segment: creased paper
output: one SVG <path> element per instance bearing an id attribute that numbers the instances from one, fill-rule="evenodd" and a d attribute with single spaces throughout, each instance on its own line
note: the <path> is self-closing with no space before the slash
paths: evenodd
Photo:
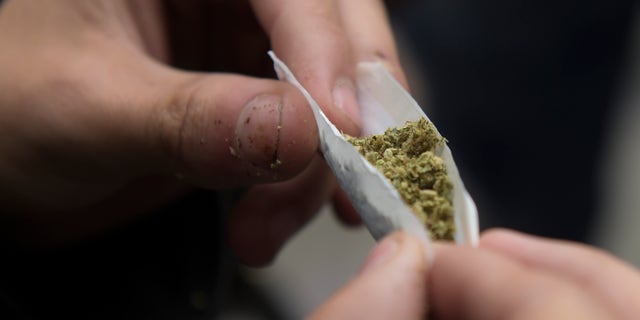
<path id="1" fill-rule="evenodd" d="M 353 145 L 346 141 L 338 129 L 331 123 L 310 94 L 296 79 L 289 69 L 273 52 L 269 52 L 279 78 L 292 84 L 300 90 L 312 107 L 319 133 L 321 151 L 326 161 L 374 238 L 378 239 L 395 230 L 401 229 L 419 238 L 425 245 L 429 258 L 432 254 L 430 237 L 427 230 L 416 217 L 387 179 L 358 152 Z M 404 125 L 406 121 L 415 121 L 422 117 L 427 117 L 417 103 L 387 71 L 381 63 L 362 62 L 357 67 L 357 94 L 362 120 L 363 135 L 381 134 L 388 128 Z M 453 201 L 454 221 L 456 226 L 455 241 L 460 244 L 478 245 L 478 223 L 477 212 L 474 202 L 465 189 L 449 148 L 446 144 L 441 150 L 436 150 L 436 154 L 444 159 L 453 187 Z"/>

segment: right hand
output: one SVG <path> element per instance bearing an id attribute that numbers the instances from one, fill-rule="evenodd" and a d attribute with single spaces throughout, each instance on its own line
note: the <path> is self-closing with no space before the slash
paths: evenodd
<path id="1" fill-rule="evenodd" d="M 498 230 L 484 233 L 479 250 L 462 247 L 446 246 L 438 248 L 434 265 L 430 273 L 430 293 L 432 297 L 433 313 L 440 318 L 485 319 L 606 319 L 636 319 L 640 313 L 640 275 L 638 270 L 618 259 L 596 248 L 572 242 L 540 238 L 511 231 Z"/>
<path id="2" fill-rule="evenodd" d="M 406 234 L 398 233 L 390 236 L 374 249 L 364 270 L 352 281 L 314 314 L 316 318 L 345 318 L 351 315 L 369 319 L 397 318 L 408 319 L 423 319 L 427 313 L 438 319 L 637 319 L 640 312 L 640 274 L 638 270 L 598 249 L 577 243 L 539 238 L 510 231 L 500 230 L 484 233 L 478 249 L 448 244 L 438 244 L 433 265 L 427 269 L 421 247 L 416 240 Z"/>

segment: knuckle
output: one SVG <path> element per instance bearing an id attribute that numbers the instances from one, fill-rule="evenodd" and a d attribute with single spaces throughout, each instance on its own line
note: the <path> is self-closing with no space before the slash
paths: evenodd
<path id="1" fill-rule="evenodd" d="M 189 166 L 189 160 L 185 150 L 189 137 L 194 135 L 195 122 L 197 121 L 201 103 L 198 100 L 198 93 L 201 88 L 201 84 L 197 80 L 187 81 L 187 82 L 173 90 L 169 95 L 167 102 L 160 104 L 159 110 L 152 113 L 153 120 L 151 121 L 155 128 L 152 129 L 157 136 L 160 145 L 160 149 L 164 153 L 162 158 L 169 159 L 170 162 L 169 167 L 175 170 L 180 170 L 185 166 Z"/>

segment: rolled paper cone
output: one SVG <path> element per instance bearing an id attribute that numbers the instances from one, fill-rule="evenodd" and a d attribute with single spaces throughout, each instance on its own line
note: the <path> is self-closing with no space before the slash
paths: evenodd
<path id="1" fill-rule="evenodd" d="M 300 84 L 287 66 L 274 53 L 269 51 L 279 78 L 292 84 L 300 90 L 312 108 L 319 132 L 320 151 L 356 210 L 375 239 L 379 239 L 396 230 L 403 230 L 415 236 L 423 242 L 428 260 L 432 260 L 431 238 L 427 230 L 405 203 L 398 192 L 382 174 L 366 160 L 329 120 L 307 90 Z M 357 67 L 357 96 L 363 123 L 363 133 L 366 135 L 383 133 L 387 128 L 404 125 L 408 121 L 415 121 L 423 117 L 429 119 L 417 103 L 388 72 L 381 63 L 362 62 Z M 477 210 L 473 200 L 464 187 L 450 150 L 446 143 L 435 153 L 445 161 L 447 172 L 453 185 L 452 197 L 454 221 L 456 228 L 454 239 L 456 243 L 477 246 L 479 236 Z"/>

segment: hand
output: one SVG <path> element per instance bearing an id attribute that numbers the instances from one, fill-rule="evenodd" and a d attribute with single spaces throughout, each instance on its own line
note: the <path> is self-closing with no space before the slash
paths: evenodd
<path id="1" fill-rule="evenodd" d="M 428 272 L 426 256 L 422 245 L 416 238 L 404 233 L 397 232 L 384 238 L 371 252 L 356 277 L 334 295 L 309 318 L 316 319 L 424 319 L 428 311 L 427 306 L 428 295 L 427 278 Z"/>
<path id="2" fill-rule="evenodd" d="M 64 0 L 44 3 L 33 0 L 7 0 L 0 9 L 0 123 L 0 198 L 2 218 L 22 240 L 51 244 L 80 239 L 142 216 L 184 194 L 193 186 L 215 189 L 254 185 L 235 208 L 229 226 L 230 242 L 240 260 L 253 265 L 267 263 L 284 241 L 313 215 L 326 199 L 335 193 L 336 183 L 316 152 L 318 142 L 314 119 L 305 100 L 292 86 L 275 80 L 260 79 L 237 74 L 189 72 L 170 67 L 171 61 L 184 65 L 201 61 L 212 70 L 241 71 L 254 76 L 273 74 L 266 52 L 269 43 L 310 91 L 334 123 L 347 132 L 358 133 L 359 119 L 353 88 L 355 62 L 363 60 L 383 60 L 404 84 L 383 5 L 378 1 L 309 1 L 287 0 L 225 1 L 186 1 Z M 338 193 L 339 207 L 344 208 L 344 200 Z"/>
<path id="3" fill-rule="evenodd" d="M 363 271 L 350 283 L 314 314 L 315 318 L 351 318 L 386 319 L 390 318 L 413 319 L 423 319 L 428 312 L 438 319 L 635 319 L 640 312 L 640 273 L 632 267 L 600 250 L 582 244 L 539 238 L 505 230 L 485 232 L 479 249 L 443 244 L 436 245 L 436 254 L 433 264 L 428 271 L 420 246 L 410 236 L 398 233 L 387 238 L 374 249 Z"/>

